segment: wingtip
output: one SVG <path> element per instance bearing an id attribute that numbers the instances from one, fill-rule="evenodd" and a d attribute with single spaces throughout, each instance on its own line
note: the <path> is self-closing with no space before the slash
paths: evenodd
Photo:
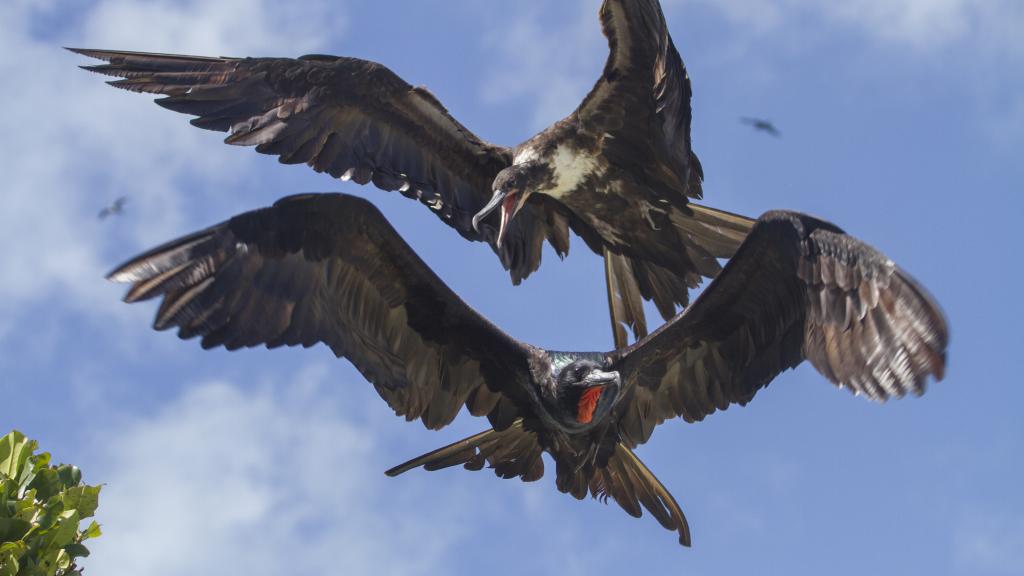
<path id="1" fill-rule="evenodd" d="M 119 267 L 113 270 L 112 270 L 105 275 L 104 279 L 110 282 L 119 283 L 124 283 L 132 281 L 122 276 L 124 275 L 123 267 Z"/>
<path id="2" fill-rule="evenodd" d="M 139 276 L 136 272 L 136 267 L 143 258 L 140 256 L 125 262 L 123 262 L 113 269 L 108 272 L 104 277 L 107 281 L 118 283 L 130 283 L 140 280 Z"/>
<path id="3" fill-rule="evenodd" d="M 104 55 L 107 51 L 95 49 L 91 49 L 72 47 L 64 46 L 63 48 L 73 53 L 96 59 L 100 60 L 109 61 L 109 57 L 105 57 Z"/>

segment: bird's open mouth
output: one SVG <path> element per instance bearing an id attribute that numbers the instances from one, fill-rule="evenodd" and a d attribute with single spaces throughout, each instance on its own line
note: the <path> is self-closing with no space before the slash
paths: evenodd
<path id="1" fill-rule="evenodd" d="M 496 209 L 500 207 L 501 211 L 499 225 L 498 236 L 496 242 L 497 248 L 501 248 L 507 228 L 509 223 L 521 207 L 521 203 L 518 202 L 519 194 L 512 192 L 508 193 L 496 192 L 488 204 L 475 215 L 472 221 L 474 229 L 479 232 L 479 223 L 492 212 Z"/>
<path id="2" fill-rule="evenodd" d="M 497 241 L 497 248 L 501 248 L 506 231 L 508 223 L 514 215 L 515 211 L 516 197 L 516 193 L 511 193 L 506 195 L 502 201 L 499 230 Z"/>

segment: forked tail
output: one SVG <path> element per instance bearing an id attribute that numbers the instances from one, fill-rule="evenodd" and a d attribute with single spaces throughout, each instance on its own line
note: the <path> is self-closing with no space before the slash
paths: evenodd
<path id="1" fill-rule="evenodd" d="M 563 463 L 558 466 L 556 484 L 561 491 L 582 499 L 588 492 L 593 497 L 602 501 L 612 498 L 631 516 L 640 517 L 644 507 L 667 529 L 678 532 L 680 544 L 690 547 L 691 537 L 688 523 L 677 502 L 666 488 L 630 449 L 618 442 L 604 467 L 585 466 L 579 467 Z M 534 432 L 525 429 L 520 419 L 503 431 L 490 429 L 435 450 L 388 470 L 386 474 L 393 477 L 418 467 L 431 471 L 461 465 L 470 470 L 481 470 L 486 463 L 502 478 L 518 477 L 525 481 L 534 481 L 542 477 L 544 472 L 541 447 Z"/>
<path id="2" fill-rule="evenodd" d="M 524 481 L 535 481 L 543 476 L 542 450 L 534 432 L 525 430 L 520 419 L 506 429 L 501 431 L 490 429 L 427 453 L 386 471 L 386 475 L 393 477 L 418 467 L 431 471 L 462 465 L 469 470 L 480 470 L 487 462 L 501 478 L 519 477 Z"/>

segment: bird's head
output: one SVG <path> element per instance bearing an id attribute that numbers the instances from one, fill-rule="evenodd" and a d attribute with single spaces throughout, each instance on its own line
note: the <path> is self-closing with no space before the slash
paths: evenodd
<path id="1" fill-rule="evenodd" d="M 546 171 L 540 163 L 531 161 L 513 165 L 501 171 L 493 181 L 493 196 L 486 206 L 473 217 L 473 228 L 480 232 L 479 223 L 495 210 L 500 208 L 497 246 L 500 248 L 508 229 L 508 225 L 522 208 L 532 193 L 538 189 L 543 189 Z"/>
<path id="2" fill-rule="evenodd" d="M 554 378 L 555 392 L 554 408 L 557 412 L 559 422 L 570 431 L 577 432 L 596 426 L 608 415 L 618 399 L 621 386 L 620 374 L 615 371 L 606 371 L 600 363 L 590 359 L 581 359 L 572 362 L 563 367 Z"/>

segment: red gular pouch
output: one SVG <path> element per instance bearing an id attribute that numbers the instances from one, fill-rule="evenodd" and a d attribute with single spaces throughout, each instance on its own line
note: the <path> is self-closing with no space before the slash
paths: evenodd
<path id="1" fill-rule="evenodd" d="M 582 424 L 586 424 L 591 422 L 604 386 L 594 386 L 586 389 L 581 395 L 577 407 L 577 421 Z"/>

